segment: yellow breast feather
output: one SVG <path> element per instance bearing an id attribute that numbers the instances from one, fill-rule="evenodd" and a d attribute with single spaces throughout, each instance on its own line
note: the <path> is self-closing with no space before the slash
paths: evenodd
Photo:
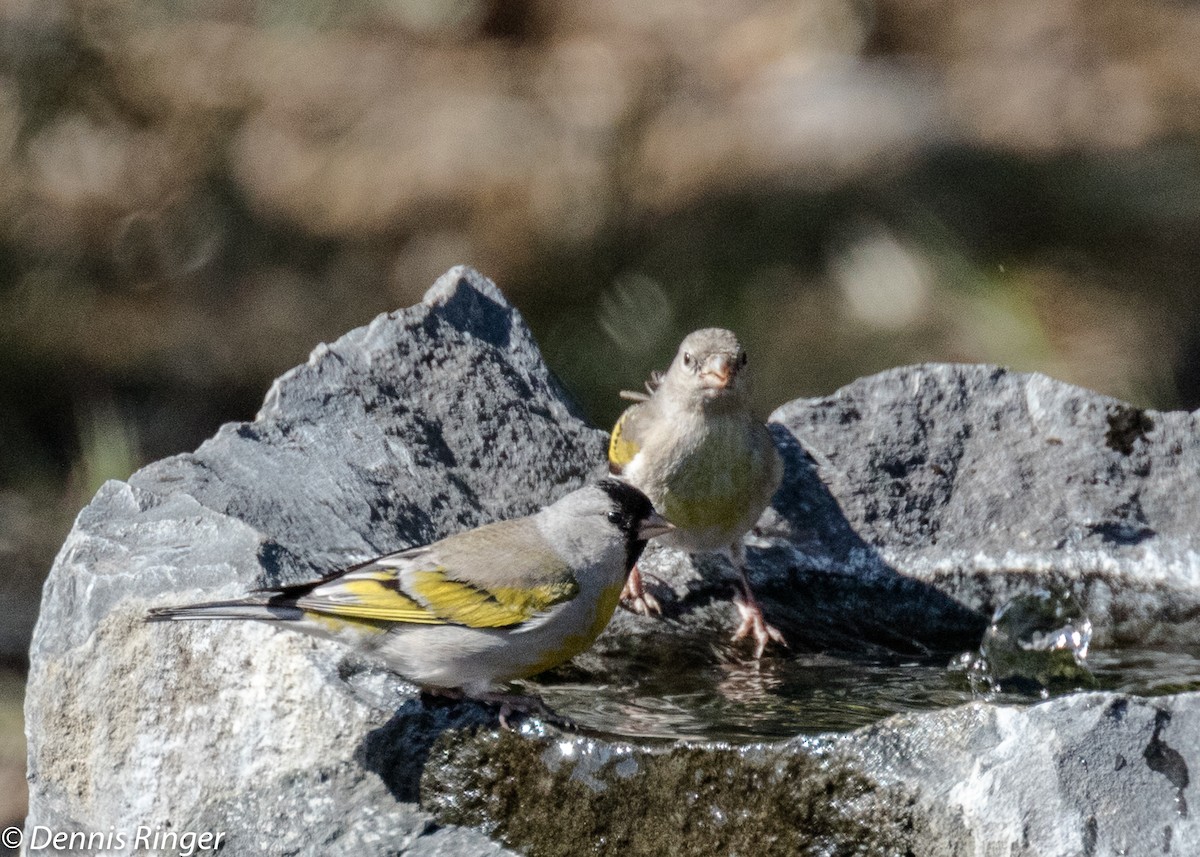
<path id="1" fill-rule="evenodd" d="M 769 449 L 760 449 L 748 442 L 743 426 L 738 420 L 710 420 L 708 431 L 688 455 L 680 456 L 676 465 L 664 474 L 660 500 L 661 511 L 675 524 L 683 529 L 724 528 L 736 527 L 746 515 L 747 509 L 767 500 L 775 488 Z"/>
<path id="2" fill-rule="evenodd" d="M 529 668 L 527 675 L 535 675 L 569 660 L 589 647 L 608 625 L 619 602 L 623 584 L 617 583 L 604 591 L 596 605 L 592 620 L 588 627 L 579 633 L 568 636 L 560 646 L 549 652 L 540 660 Z"/>

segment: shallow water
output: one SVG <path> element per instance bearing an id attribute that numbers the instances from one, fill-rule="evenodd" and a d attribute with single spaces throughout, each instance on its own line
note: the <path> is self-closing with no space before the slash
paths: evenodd
<path id="1" fill-rule="evenodd" d="M 974 694 L 966 673 L 939 662 L 866 662 L 815 655 L 801 655 L 789 658 L 765 659 L 761 664 L 745 663 L 725 664 L 669 672 L 664 670 L 646 671 L 640 679 L 623 676 L 619 683 L 553 681 L 526 684 L 531 691 L 541 694 L 548 705 L 588 730 L 617 737 L 652 739 L 701 739 L 740 742 L 782 739 L 801 734 L 846 731 L 873 723 L 893 714 L 950 707 L 984 697 Z M 1128 649 L 1116 651 L 1094 650 L 1087 661 L 1099 689 L 1148 696 L 1200 689 L 1200 652 L 1194 653 Z M 1011 704 L 1034 704 L 1043 698 L 1038 694 L 992 693 L 986 699 Z"/>

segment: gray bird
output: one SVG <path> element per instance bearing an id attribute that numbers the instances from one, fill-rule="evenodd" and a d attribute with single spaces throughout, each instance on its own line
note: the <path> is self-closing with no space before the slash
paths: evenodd
<path id="1" fill-rule="evenodd" d="M 404 677 L 430 691 L 500 703 L 509 710 L 520 710 L 529 699 L 494 692 L 502 684 L 555 667 L 588 648 L 610 621 L 628 575 L 649 539 L 672 529 L 641 491 L 620 480 L 608 478 L 570 493 L 531 516 L 481 526 L 424 546 L 392 553 L 311 582 L 273 588 L 244 599 L 156 609 L 147 618 L 152 621 L 211 619 L 260 620 L 321 637 L 332 638 L 378 658 Z"/>
<path id="2" fill-rule="evenodd" d="M 739 575 L 740 593 L 733 599 L 741 620 L 732 639 L 751 638 L 755 641 L 755 657 L 761 657 L 768 642 L 786 644 L 781 632 L 766 622 L 746 576 L 743 539 L 770 502 L 782 479 L 782 460 L 765 425 L 751 414 L 747 398 L 749 382 L 746 352 L 732 331 L 707 327 L 686 336 L 668 370 L 651 376 L 646 393 L 623 393 L 638 402 L 621 415 L 612 432 L 609 449 L 610 471 L 641 489 L 676 528 L 660 542 L 692 553 L 720 552 L 729 557 Z M 631 609 L 642 613 L 661 612 L 656 599 L 646 591 L 637 568 L 632 571 L 623 595 Z"/>

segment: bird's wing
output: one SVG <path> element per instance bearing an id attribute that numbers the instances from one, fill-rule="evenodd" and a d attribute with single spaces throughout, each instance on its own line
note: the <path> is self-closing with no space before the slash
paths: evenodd
<path id="1" fill-rule="evenodd" d="M 608 451 L 609 471 L 618 476 L 640 451 L 643 441 L 646 427 L 651 418 L 650 410 L 653 402 L 643 402 L 626 409 L 619 418 L 612 431 Z"/>
<path id="2" fill-rule="evenodd" d="M 621 390 L 618 394 L 620 398 L 630 401 L 637 402 L 645 402 L 650 400 L 658 388 L 661 384 L 664 373 L 655 369 L 644 384 L 645 388 L 645 392 L 637 391 Z"/>
<path id="3" fill-rule="evenodd" d="M 277 592 L 276 598 L 306 610 L 332 617 L 417 624 L 447 624 L 443 619 L 405 591 L 396 572 L 399 564 L 435 567 L 430 560 L 428 548 L 417 548 L 384 556 L 330 575 L 316 582 L 283 588 Z"/>
<path id="4" fill-rule="evenodd" d="M 340 618 L 429 625 L 454 624 L 477 628 L 502 628 L 516 626 L 533 619 L 556 604 L 574 597 L 580 588 L 569 567 L 552 552 L 527 519 L 523 527 L 512 521 L 489 525 L 424 547 L 387 555 L 326 578 L 293 595 L 293 604 L 303 609 Z"/>

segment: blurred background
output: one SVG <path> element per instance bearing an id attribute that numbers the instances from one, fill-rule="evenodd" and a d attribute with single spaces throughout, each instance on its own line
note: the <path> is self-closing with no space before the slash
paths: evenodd
<path id="1" fill-rule="evenodd" d="M 1200 309 L 1194 295 L 1200 272 L 1200 5 L 1182 0 L 804 0 L 655 0 L 236 0 L 0 0 L 0 827 L 24 815 L 23 670 L 42 579 L 74 516 L 100 484 L 168 454 L 193 449 L 223 421 L 252 419 L 270 381 L 321 342 L 413 301 L 451 264 L 467 262 L 494 279 L 526 316 L 553 367 L 599 426 L 618 415 L 617 389 L 637 388 L 650 369 L 665 365 L 683 332 L 713 323 L 740 331 L 756 364 L 760 412 L 791 398 L 828 393 L 859 375 L 923 360 L 984 361 L 1037 370 L 1153 408 L 1200 406 Z"/>

